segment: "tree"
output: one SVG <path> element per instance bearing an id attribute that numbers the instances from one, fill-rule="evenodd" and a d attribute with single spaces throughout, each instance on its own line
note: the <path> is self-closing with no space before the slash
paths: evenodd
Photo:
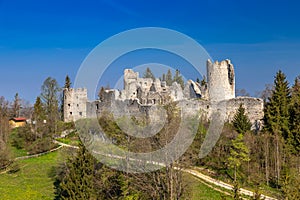
<path id="1" fill-rule="evenodd" d="M 14 100 L 12 104 L 12 117 L 20 117 L 19 114 L 20 116 L 20 111 L 21 107 L 20 102 L 21 101 L 19 97 L 19 95 L 17 92 L 14 97 Z"/>
<path id="2" fill-rule="evenodd" d="M 237 96 L 250 96 L 250 94 L 244 89 L 236 89 L 236 91 L 235 92 Z"/>
<path id="3" fill-rule="evenodd" d="M 9 123 L 8 108 L 8 101 L 6 101 L 4 97 L 0 97 L 0 169 L 1 169 L 7 166 L 10 162 L 10 153 L 8 145 L 8 135 L 10 131 Z"/>
<path id="4" fill-rule="evenodd" d="M 161 79 L 161 81 L 166 81 L 166 74 L 164 72 Z"/>
<path id="5" fill-rule="evenodd" d="M 171 86 L 173 81 L 172 78 L 172 74 L 170 69 L 169 69 L 166 75 L 166 84 L 167 86 Z"/>
<path id="6" fill-rule="evenodd" d="M 233 121 L 232 123 L 237 132 L 240 133 L 244 134 L 245 132 L 250 130 L 251 128 L 251 123 L 248 117 L 245 113 L 245 109 L 242 104 L 241 103 L 233 119 Z"/>
<path id="7" fill-rule="evenodd" d="M 41 88 L 41 94 L 40 96 L 42 101 L 43 101 L 47 118 L 47 124 L 49 128 L 50 133 L 54 133 L 56 128 L 56 123 L 59 118 L 59 101 L 58 103 L 60 88 L 56 80 L 50 77 L 48 77 L 44 82 Z"/>
<path id="8" fill-rule="evenodd" d="M 296 152 L 300 152 L 300 79 L 298 76 L 295 80 L 293 87 L 292 85 L 291 96 L 290 117 L 290 122 L 291 130 L 293 137 L 293 145 L 294 149 Z"/>
<path id="9" fill-rule="evenodd" d="M 67 167 L 67 171 L 65 176 L 60 184 L 60 191 L 59 196 L 63 199 L 67 199 L 71 200 L 76 199 L 95 199 L 94 180 L 93 182 L 94 172 L 94 168 L 95 160 L 94 158 L 83 145 L 81 142 L 79 146 L 76 157 L 73 159 L 68 160 Z"/>
<path id="10" fill-rule="evenodd" d="M 282 154 L 281 147 L 282 140 L 284 140 L 284 144 L 289 148 L 292 146 L 293 140 L 289 125 L 290 120 L 289 117 L 290 97 L 290 93 L 289 84 L 284 73 L 282 71 L 278 71 L 275 77 L 274 84 L 274 88 L 271 95 L 265 105 L 264 114 L 264 121 L 265 125 L 264 128 L 272 134 L 274 135 L 275 149 L 275 168 L 277 183 L 278 186 L 279 184 L 281 173 L 282 160 L 281 158 Z"/>
<path id="11" fill-rule="evenodd" d="M 105 88 L 102 86 L 99 91 L 98 96 L 99 100 L 103 101 L 104 100 Z"/>
<path id="12" fill-rule="evenodd" d="M 285 74 L 280 71 L 276 74 L 274 82 L 274 89 L 272 92 L 271 97 L 267 100 L 270 100 L 266 103 L 265 110 L 265 128 L 271 132 L 276 134 L 277 132 L 281 136 L 286 140 L 290 139 L 291 137 L 289 127 L 289 115 L 290 95 L 290 91 L 288 82 L 287 82 Z"/>
<path id="13" fill-rule="evenodd" d="M 259 92 L 257 92 L 257 96 L 260 98 L 262 98 L 264 102 L 267 102 L 271 96 L 272 94 L 272 90 L 273 92 L 274 88 L 273 84 L 267 84 L 266 83 L 265 88 L 263 91 Z"/>
<path id="14" fill-rule="evenodd" d="M 298 170 L 287 170 L 289 171 L 285 172 L 282 189 L 283 197 L 283 199 L 287 200 L 294 199 L 300 199 L 300 179 Z"/>
<path id="15" fill-rule="evenodd" d="M 242 163 L 250 160 L 249 155 L 249 151 L 248 147 L 244 144 L 243 138 L 243 134 L 239 133 L 237 136 L 233 141 L 232 139 L 232 145 L 230 151 L 230 156 L 228 159 L 228 165 L 234 169 L 234 180 L 236 183 L 237 179 L 237 176 L 236 176 L 238 168 L 239 168 Z"/>
<path id="16" fill-rule="evenodd" d="M 233 196 L 234 200 L 241 200 L 242 199 L 240 193 L 240 187 L 237 181 L 234 182 L 233 192 Z"/>
<path id="17" fill-rule="evenodd" d="M 46 119 L 46 114 L 44 108 L 44 106 L 42 102 L 40 97 L 37 97 L 34 106 L 33 116 L 34 126 L 34 132 L 36 136 L 37 139 L 38 135 L 40 137 L 42 137 L 45 131 L 45 125 L 44 123 Z"/>
<path id="18" fill-rule="evenodd" d="M 70 89 L 71 85 L 71 82 L 69 76 L 67 75 L 65 79 L 65 83 L 64 88 L 69 89 Z"/>
<path id="19" fill-rule="evenodd" d="M 201 81 L 201 83 L 200 81 L 197 77 L 198 80 L 196 81 L 199 83 L 201 84 L 199 85 L 203 86 L 207 86 L 207 81 L 205 76 L 204 75 Z M 199 81 L 199 82 L 198 82 L 198 81 Z"/>
<path id="20" fill-rule="evenodd" d="M 180 72 L 177 68 L 174 76 L 173 81 L 174 82 L 176 82 L 181 85 L 182 89 L 184 88 L 184 82 L 182 76 L 181 77 Z"/>
<path id="21" fill-rule="evenodd" d="M 155 77 L 149 67 L 147 67 L 147 68 L 144 74 L 143 73 L 143 78 L 151 78 L 154 82 L 155 78 Z"/>

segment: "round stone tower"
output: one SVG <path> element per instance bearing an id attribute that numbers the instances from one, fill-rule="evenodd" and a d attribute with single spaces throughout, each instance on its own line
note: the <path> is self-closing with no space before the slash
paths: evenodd
<path id="1" fill-rule="evenodd" d="M 220 101 L 235 98 L 235 81 L 234 68 L 230 60 L 227 59 L 220 62 L 216 61 L 213 63 L 209 60 L 207 60 L 207 80 L 209 97 L 210 101 Z"/>

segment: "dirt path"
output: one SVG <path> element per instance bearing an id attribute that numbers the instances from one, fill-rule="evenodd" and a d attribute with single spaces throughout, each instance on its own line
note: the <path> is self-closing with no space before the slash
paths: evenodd
<path id="1" fill-rule="evenodd" d="M 212 178 L 194 169 L 182 169 L 183 171 L 192 175 L 206 182 L 207 183 L 215 185 L 228 190 L 233 190 L 233 185 L 231 185 L 222 181 Z M 67 144 L 54 140 L 54 144 L 55 143 L 61 146 L 56 148 L 49 151 L 38 154 L 27 156 L 17 157 L 16 160 L 24 159 L 41 156 L 46 154 L 57 150 L 63 147 L 73 148 L 78 149 L 78 147 L 76 146 L 71 145 Z M 249 196 L 254 196 L 254 192 L 241 188 L 240 189 L 240 193 Z M 276 198 L 270 197 L 262 194 L 262 195 L 260 196 L 266 200 L 276 200 Z M 212 187 L 212 188 L 217 190 L 220 191 L 219 189 Z M 108 155 L 106 156 L 112 157 L 112 155 Z M 227 192 L 222 191 L 225 193 Z"/>

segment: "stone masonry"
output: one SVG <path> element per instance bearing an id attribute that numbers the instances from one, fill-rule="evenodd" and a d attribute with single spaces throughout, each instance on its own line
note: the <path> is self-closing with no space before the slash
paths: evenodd
<path id="1" fill-rule="evenodd" d="M 258 98 L 246 97 L 235 97 L 235 78 L 234 67 L 229 59 L 220 62 L 216 61 L 213 64 L 209 59 L 207 62 L 207 83 L 202 85 L 192 80 L 188 80 L 183 90 L 178 83 L 174 82 L 171 86 L 167 86 L 165 81 L 160 81 L 159 79 L 143 78 L 139 78 L 139 73 L 129 69 L 124 69 L 124 88 L 122 91 L 116 90 L 106 90 L 102 100 L 88 101 L 87 96 L 87 90 L 82 88 L 76 89 L 64 89 L 64 121 L 75 121 L 82 118 L 87 118 L 96 117 L 98 113 L 111 108 L 113 102 L 119 104 L 126 105 L 126 110 L 133 113 L 144 112 L 157 105 L 162 105 L 170 101 L 176 101 L 183 105 L 185 110 L 201 110 L 209 120 L 213 111 L 213 104 L 221 102 L 226 106 L 226 111 L 227 121 L 231 121 L 239 106 L 242 103 L 250 120 L 254 124 L 258 124 L 263 117 L 263 100 Z"/>

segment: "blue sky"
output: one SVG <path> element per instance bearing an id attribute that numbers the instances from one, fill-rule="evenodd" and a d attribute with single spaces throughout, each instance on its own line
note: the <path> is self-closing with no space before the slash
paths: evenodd
<path id="1" fill-rule="evenodd" d="M 16 91 L 23 98 L 33 102 L 40 92 L 40 88 L 44 80 L 49 76 L 56 78 L 62 86 L 65 77 L 68 73 L 73 80 L 83 60 L 94 47 L 107 38 L 118 33 L 129 29 L 143 27 L 162 27 L 172 29 L 184 33 L 197 41 L 204 47 L 214 60 L 231 59 L 236 71 L 236 87 L 245 89 L 253 95 L 257 91 L 263 90 L 265 84 L 272 83 L 275 73 L 280 69 L 285 73 L 291 83 L 300 72 L 300 1 L 281 0 L 265 1 L 254 0 L 250 1 L 217 0 L 193 1 L 162 1 L 154 0 L 150 1 L 132 0 L 128 1 L 114 0 L 61 1 L 55 0 L 34 1 L 30 0 L 23 1 L 0 0 L 0 96 L 4 96 L 11 101 Z"/>

